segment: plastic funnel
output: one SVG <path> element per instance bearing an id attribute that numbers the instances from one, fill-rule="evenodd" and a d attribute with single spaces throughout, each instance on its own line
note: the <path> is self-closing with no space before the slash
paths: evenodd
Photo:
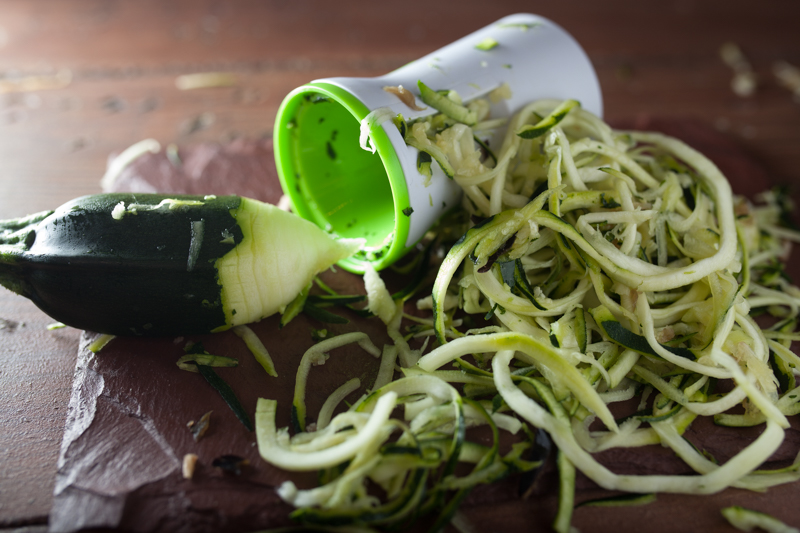
<path id="1" fill-rule="evenodd" d="M 295 213 L 342 237 L 364 237 L 368 244 L 362 252 L 340 264 L 348 270 L 362 273 L 366 260 L 379 270 L 393 263 L 416 245 L 442 215 L 459 204 L 461 188 L 433 162 L 433 178 L 429 180 L 417 170 L 417 150 L 408 146 L 392 120 L 370 128 L 370 138 L 377 152 L 364 151 L 359 145 L 360 123 L 371 112 L 385 107 L 409 120 L 437 113 L 431 108 L 416 112 L 384 87 L 401 85 L 418 96 L 417 80 L 436 90 L 455 90 L 465 101 L 484 96 L 505 83 L 509 85 L 512 97 L 492 105 L 491 118 L 509 117 L 531 101 L 543 98 L 578 99 L 587 110 L 602 116 L 602 97 L 596 74 L 585 52 L 567 32 L 547 19 L 532 14 L 518 14 L 507 17 L 388 74 L 373 78 L 332 78 L 315 80 L 294 90 L 283 101 L 276 120 L 274 138 L 277 167 L 284 192 L 290 197 Z"/>

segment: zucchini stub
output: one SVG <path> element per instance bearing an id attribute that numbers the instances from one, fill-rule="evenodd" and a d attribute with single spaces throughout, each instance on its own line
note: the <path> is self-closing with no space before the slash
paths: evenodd
<path id="1" fill-rule="evenodd" d="M 28 298 L 51 317 L 73 327 L 117 335 L 166 335 L 208 333 L 254 322 L 282 310 L 307 286 L 316 274 L 360 249 L 361 240 L 335 239 L 310 222 L 269 204 L 237 196 L 196 196 L 116 193 L 81 197 L 55 210 L 19 219 L 0 221 L 0 284 Z"/>

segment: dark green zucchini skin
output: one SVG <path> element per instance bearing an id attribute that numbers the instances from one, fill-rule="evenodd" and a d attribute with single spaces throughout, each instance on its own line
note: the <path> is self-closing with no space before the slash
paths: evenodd
<path id="1" fill-rule="evenodd" d="M 0 223 L 0 283 L 31 300 L 42 310 L 56 320 L 77 328 L 117 335 L 145 335 L 150 336 L 204 333 L 226 326 L 215 262 L 241 242 L 243 235 L 234 215 L 242 199 L 237 196 L 213 197 L 123 193 L 88 196 L 71 201 L 52 212 Z M 113 210 L 121 202 L 143 206 L 118 218 L 111 217 Z M 164 205 L 154 210 L 163 200 L 177 200 L 180 204 Z M 185 205 L 197 201 L 203 205 Z M 189 255 L 194 249 L 194 261 Z"/>

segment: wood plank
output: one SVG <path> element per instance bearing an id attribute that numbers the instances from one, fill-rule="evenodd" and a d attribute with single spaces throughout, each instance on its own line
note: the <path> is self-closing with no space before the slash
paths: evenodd
<path id="1" fill-rule="evenodd" d="M 71 328 L 52 330 L 46 328 L 54 321 L 42 313 L 28 300 L 4 290 L 0 294 L 0 410 L 0 495 L 0 526 L 45 522 L 51 506 L 56 461 L 62 438 L 80 332 Z"/>

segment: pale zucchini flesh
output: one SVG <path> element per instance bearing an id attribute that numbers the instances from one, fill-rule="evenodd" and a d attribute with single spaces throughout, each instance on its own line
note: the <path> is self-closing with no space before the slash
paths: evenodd
<path id="1" fill-rule="evenodd" d="M 355 239 L 345 239 L 335 240 L 312 223 L 271 205 L 249 199 L 242 199 L 241 205 L 231 212 L 242 232 L 242 241 L 216 262 L 221 290 L 221 298 L 225 316 L 225 327 L 255 322 L 282 310 L 306 288 L 315 275 L 337 262 L 350 256 L 360 248 L 362 241 Z"/>

